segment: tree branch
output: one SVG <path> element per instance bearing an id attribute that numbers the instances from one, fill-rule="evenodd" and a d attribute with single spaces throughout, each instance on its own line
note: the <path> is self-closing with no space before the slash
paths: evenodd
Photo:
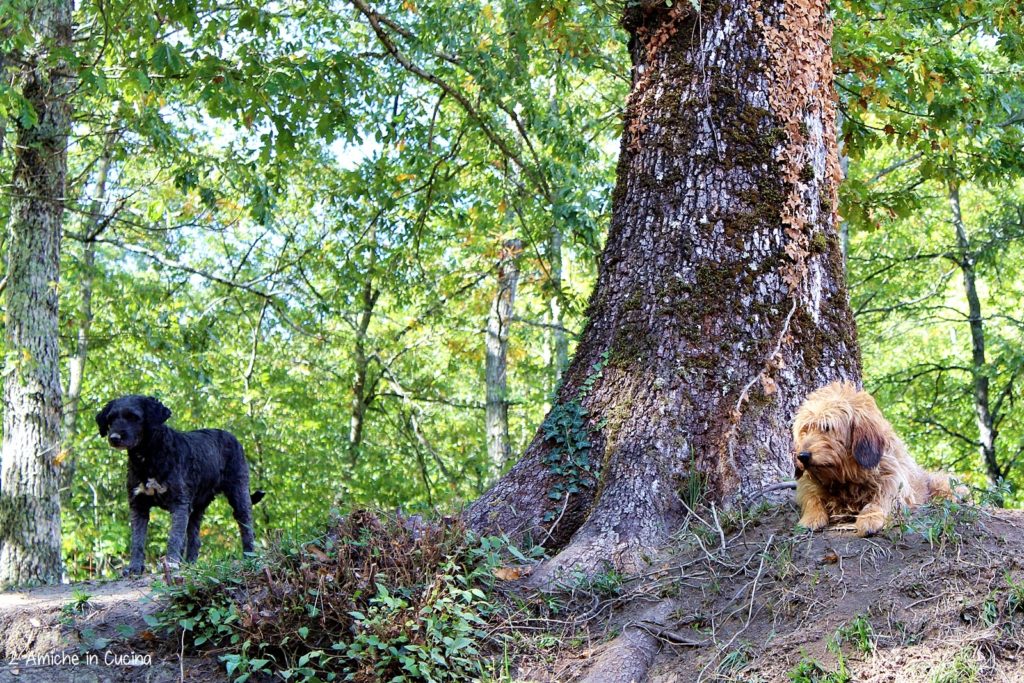
<path id="1" fill-rule="evenodd" d="M 385 49 L 405 70 L 438 87 L 449 96 L 456 100 L 471 119 L 475 121 L 485 136 L 501 150 L 502 154 L 524 173 L 550 202 L 550 193 L 546 191 L 546 184 L 533 168 L 527 165 L 505 139 L 493 130 L 483 115 L 465 94 L 437 75 L 419 66 L 400 50 L 383 26 L 387 26 L 401 35 L 409 36 L 405 29 L 399 29 L 387 18 L 372 8 L 363 0 L 348 0 L 368 21 L 372 29 Z"/>
<path id="2" fill-rule="evenodd" d="M 962 441 L 974 448 L 981 448 L 980 442 L 947 427 L 936 420 L 929 418 L 912 418 L 912 421 L 923 425 L 936 427 L 941 431 L 949 436 Z"/>

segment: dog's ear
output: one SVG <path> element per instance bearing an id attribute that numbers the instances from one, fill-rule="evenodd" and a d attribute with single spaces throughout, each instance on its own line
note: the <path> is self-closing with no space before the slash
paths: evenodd
<path id="1" fill-rule="evenodd" d="M 852 454 L 857 463 L 868 469 L 878 466 L 884 452 L 886 439 L 880 424 L 876 418 L 877 408 L 873 410 L 855 410 L 851 426 L 851 447 Z"/>
<path id="2" fill-rule="evenodd" d="M 144 397 L 142 402 L 144 413 L 144 420 L 147 425 L 156 426 L 163 424 L 170 418 L 172 414 L 170 410 L 165 406 L 155 397 Z"/>
<path id="3" fill-rule="evenodd" d="M 109 414 L 113 404 L 113 401 L 109 401 L 96 416 L 95 419 L 98 426 L 100 437 L 107 437 L 109 422 Z"/>

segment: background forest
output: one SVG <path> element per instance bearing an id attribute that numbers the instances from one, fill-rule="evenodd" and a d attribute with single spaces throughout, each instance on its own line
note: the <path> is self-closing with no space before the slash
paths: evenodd
<path id="1" fill-rule="evenodd" d="M 520 454 L 540 423 L 583 322 L 609 213 L 629 66 L 616 2 L 500 1 L 275 2 L 246 8 L 234 3 L 114 1 L 82 4 L 76 14 L 74 117 L 59 289 L 65 412 L 63 543 L 72 578 L 119 572 L 128 540 L 123 456 L 97 436 L 93 417 L 107 400 L 126 393 L 154 394 L 172 409 L 175 428 L 224 427 L 243 441 L 254 473 L 254 485 L 271 493 L 256 509 L 258 529 L 300 536 L 323 524 L 331 510 L 370 504 L 413 511 L 444 511 L 477 496 L 508 463 L 487 454 L 487 330 L 499 310 L 507 323 L 507 403 L 510 457 Z M 1014 0 L 948 3 L 836 1 L 834 51 L 847 179 L 840 190 L 850 296 L 857 318 L 867 383 L 919 462 L 956 473 L 1008 506 L 1024 503 L 1024 105 L 1024 15 Z M 228 506 L 219 500 L 206 516 L 207 553 L 234 553 L 238 542 Z M 0 58 L 26 39 L 19 0 L 0 0 Z M 12 122 L 34 116 L 6 77 L 0 84 L 0 144 Z M 157 514 L 150 545 L 164 545 L 167 516 Z M 7 189 L 13 154 L 0 146 L 0 177 Z M 0 192 L 0 222 L 8 223 L 10 191 Z"/>

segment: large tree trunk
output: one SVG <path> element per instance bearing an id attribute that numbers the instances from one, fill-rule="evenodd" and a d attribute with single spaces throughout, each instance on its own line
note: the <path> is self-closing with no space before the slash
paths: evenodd
<path id="1" fill-rule="evenodd" d="M 990 410 L 990 390 L 985 345 L 985 337 L 980 298 L 978 294 L 975 267 L 975 259 L 961 213 L 959 187 L 955 182 L 948 186 L 948 196 L 959 253 L 957 261 L 962 273 L 968 307 L 968 320 L 971 333 L 972 359 L 971 368 L 973 391 L 973 404 L 979 436 L 978 442 L 986 473 L 994 491 L 998 491 L 1004 476 L 997 458 L 995 417 Z M 1001 497 L 996 501 L 1001 505 Z"/>
<path id="2" fill-rule="evenodd" d="M 69 83 L 66 63 L 53 55 L 70 48 L 72 3 L 61 0 L 36 3 L 29 19 L 38 39 L 34 44 L 40 51 L 22 55 L 18 84 L 37 115 L 37 123 L 29 127 L 17 126 L 15 164 L 13 173 L 6 309 L 6 343 L 8 355 L 5 365 L 2 458 L 0 478 L 0 587 L 59 581 L 61 573 L 59 475 L 61 396 L 58 349 L 58 299 L 57 288 L 66 167 L 66 151 L 70 122 Z"/>
<path id="3" fill-rule="evenodd" d="M 662 544 L 685 509 L 679 492 L 732 506 L 765 498 L 768 485 L 793 475 L 788 425 L 806 393 L 837 378 L 860 379 L 855 328 L 843 282 L 842 258 L 837 237 L 836 191 L 839 180 L 830 48 L 831 26 L 824 1 L 706 3 L 699 17 L 687 1 L 634 3 L 623 16 L 634 66 L 632 90 L 625 117 L 612 222 L 586 326 L 554 407 L 521 461 L 464 513 L 472 528 L 523 535 L 562 550 L 542 577 L 572 566 L 591 571 L 607 561 L 626 569 L 638 567 L 646 552 Z"/>
<path id="4" fill-rule="evenodd" d="M 509 334 L 513 318 L 514 304 L 519 275 L 518 258 L 522 251 L 521 240 L 509 240 L 504 243 L 497 269 L 498 278 L 497 289 L 488 317 L 485 334 L 485 427 L 489 459 L 494 473 L 500 473 L 510 459 L 507 387 L 507 354 Z"/>

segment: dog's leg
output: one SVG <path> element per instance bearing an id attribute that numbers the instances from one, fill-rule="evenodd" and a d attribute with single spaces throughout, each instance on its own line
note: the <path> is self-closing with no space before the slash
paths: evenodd
<path id="1" fill-rule="evenodd" d="M 187 537 L 185 558 L 186 562 L 192 563 L 196 561 L 202 544 L 199 533 L 203 512 L 193 511 L 189 519 L 187 529 Z"/>
<path id="2" fill-rule="evenodd" d="M 145 549 L 149 519 L 150 507 L 143 505 L 130 505 L 130 514 L 131 539 L 130 546 L 130 560 L 127 574 L 140 574 L 144 573 Z"/>
<path id="3" fill-rule="evenodd" d="M 197 560 L 202 543 L 200 536 L 200 531 L 202 520 L 208 505 L 209 504 L 205 502 L 200 501 L 195 503 L 189 518 L 187 530 L 187 539 L 185 561 L 191 563 Z"/>
<path id="4" fill-rule="evenodd" d="M 243 552 L 250 553 L 254 551 L 254 536 L 251 499 L 248 488 L 247 479 L 243 484 L 226 490 L 225 494 L 233 510 L 233 516 L 239 526 Z"/>
<path id="5" fill-rule="evenodd" d="M 863 537 L 871 536 L 879 532 L 883 527 L 888 516 L 883 507 L 876 502 L 872 502 L 865 506 L 857 516 L 855 524 L 857 535 Z"/>
<path id="6" fill-rule="evenodd" d="M 802 477 L 797 483 L 797 490 L 796 499 L 802 513 L 798 525 L 813 531 L 823 529 L 829 524 L 829 515 L 817 487 L 808 481 L 807 477 Z"/>
<path id="7" fill-rule="evenodd" d="M 863 537 L 871 536 L 881 531 L 896 505 L 898 491 L 897 486 L 892 479 L 883 478 L 876 498 L 864 506 L 858 514 L 855 523 L 857 535 Z"/>
<path id="8" fill-rule="evenodd" d="M 171 509 L 171 527 L 169 531 L 166 559 L 168 564 L 175 567 L 180 564 L 185 544 L 186 534 L 190 511 L 188 503 L 180 503 Z"/>

